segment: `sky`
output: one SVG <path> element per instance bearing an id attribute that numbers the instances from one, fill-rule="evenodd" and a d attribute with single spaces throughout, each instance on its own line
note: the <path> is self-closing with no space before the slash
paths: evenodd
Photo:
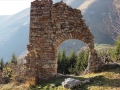
<path id="1" fill-rule="evenodd" d="M 30 3 L 33 1 L 36 1 L 34 0 L 0 0 L 0 15 L 12 15 L 17 13 L 25 9 L 30 7 Z M 62 0 L 64 1 L 68 4 L 72 3 L 74 0 Z M 52 0 L 55 1 L 62 1 L 60 0 Z"/>
<path id="2" fill-rule="evenodd" d="M 29 7 L 30 7 L 30 2 L 35 0 L 0 0 L 0 15 L 11 15 L 23 10 Z"/>

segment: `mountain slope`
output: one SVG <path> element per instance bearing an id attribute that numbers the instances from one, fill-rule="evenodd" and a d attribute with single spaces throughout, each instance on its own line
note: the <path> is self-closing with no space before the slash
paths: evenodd
<path id="1" fill-rule="evenodd" d="M 7 61 L 9 60 L 12 53 L 16 53 L 17 57 L 18 56 L 23 52 L 27 50 L 27 48 L 26 47 L 29 42 L 29 29 L 30 9 L 28 8 L 16 14 L 8 16 L 0 16 L 0 58 L 2 58 L 3 57 L 5 61 Z M 102 20 L 103 16 L 108 14 L 108 10 L 107 8 L 108 2 L 107 2 L 108 0 L 63 0 L 69 5 L 70 5 L 74 8 L 79 8 L 84 7 L 82 11 L 84 10 L 83 17 L 86 21 L 86 23 L 90 28 L 91 31 L 95 37 L 95 42 L 98 43 L 113 43 L 111 38 L 105 34 L 101 31 L 102 27 L 104 27 Z M 63 49 L 63 48 L 68 51 L 66 52 L 68 53 L 72 50 L 70 49 L 75 49 L 75 51 L 79 51 L 80 48 L 85 45 L 84 43 L 77 40 L 68 40 L 67 43 L 65 42 L 60 45 L 59 50 Z M 60 1 L 58 0 L 54 0 L 54 3 Z M 112 0 L 109 0 L 109 2 L 112 3 Z"/>
<path id="2" fill-rule="evenodd" d="M 78 7 L 78 9 L 82 10 L 80 11 L 84 11 L 94 2 L 96 1 L 94 0 L 86 0 L 85 2 Z"/>
<path id="3" fill-rule="evenodd" d="M 29 9 L 25 9 L 25 10 L 21 12 L 14 15 L 5 17 L 1 23 L 0 21 L 0 28 L 1 26 L 0 31 L 0 52 L 1 50 L 0 55 L 1 58 L 2 56 L 4 60 L 9 60 L 11 55 L 13 54 L 11 53 L 16 53 L 17 56 L 25 50 L 26 50 L 26 45 L 28 44 L 29 26 Z M 1 15 L 0 17 L 2 18 Z"/>
<path id="4" fill-rule="evenodd" d="M 113 43 L 113 42 L 112 38 L 105 33 L 104 32 L 102 29 L 106 27 L 105 26 L 102 20 L 103 20 L 105 14 L 107 17 L 109 13 L 108 5 L 109 3 L 113 3 L 113 1 L 111 0 L 96 0 L 89 6 L 90 7 L 86 9 L 84 13 L 84 19 L 86 20 L 86 24 L 89 26 L 91 31 L 95 37 L 95 42 L 100 43 L 114 44 Z"/>

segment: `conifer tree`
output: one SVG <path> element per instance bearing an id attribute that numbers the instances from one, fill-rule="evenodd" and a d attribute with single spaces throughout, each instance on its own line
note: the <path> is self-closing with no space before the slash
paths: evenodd
<path id="1" fill-rule="evenodd" d="M 67 62 L 66 53 L 64 49 L 61 54 L 61 61 L 60 59 L 61 63 L 61 70 L 63 74 L 67 73 Z"/>
<path id="2" fill-rule="evenodd" d="M 4 64 L 3 57 L 0 61 L 0 70 L 3 70 Z"/>
<path id="3" fill-rule="evenodd" d="M 58 73 L 61 73 L 61 52 L 59 50 L 58 55 L 58 59 L 57 64 L 58 62 L 58 68 L 57 69 Z"/>
<path id="4" fill-rule="evenodd" d="M 88 64 L 89 53 L 89 49 L 87 48 L 84 52 L 84 61 L 83 59 L 84 71 L 87 66 Z"/>
<path id="5" fill-rule="evenodd" d="M 118 36 L 116 41 L 114 45 L 115 51 L 115 53 L 114 51 L 116 61 L 120 59 L 120 36 Z"/>
<path id="6" fill-rule="evenodd" d="M 57 68 L 58 72 L 58 73 L 67 74 L 69 74 L 68 68 L 69 66 L 69 61 L 67 56 L 65 50 L 64 50 L 58 53 L 58 70 Z"/>
<path id="7" fill-rule="evenodd" d="M 82 70 L 83 72 L 84 68 L 84 59 L 85 61 L 84 57 L 84 53 L 85 55 L 84 51 L 81 51 L 78 56 L 77 62 L 76 62 L 75 66 L 75 70 L 74 71 L 76 72 L 73 72 L 77 75 L 79 75 Z"/>
<path id="8" fill-rule="evenodd" d="M 74 50 L 72 50 L 70 56 L 69 57 L 70 67 L 74 68 L 75 67 L 74 64 L 76 63 L 77 59 L 77 55 L 76 55 Z"/>
<path id="9" fill-rule="evenodd" d="M 10 62 L 16 65 L 17 65 L 17 58 L 15 54 L 13 53 L 11 57 L 11 58 Z"/>
<path id="10" fill-rule="evenodd" d="M 74 51 L 75 50 L 72 50 L 70 55 L 69 58 L 69 64 L 68 69 L 71 74 L 74 74 L 75 73 L 75 69 L 76 65 L 75 65 L 77 61 L 77 56 Z"/>

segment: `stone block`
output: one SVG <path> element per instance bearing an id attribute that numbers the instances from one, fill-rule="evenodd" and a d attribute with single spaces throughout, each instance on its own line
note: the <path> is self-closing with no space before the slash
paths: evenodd
<path id="1" fill-rule="evenodd" d="M 51 67 L 47 64 L 43 65 L 42 68 L 46 69 L 44 68 L 49 68 Z"/>

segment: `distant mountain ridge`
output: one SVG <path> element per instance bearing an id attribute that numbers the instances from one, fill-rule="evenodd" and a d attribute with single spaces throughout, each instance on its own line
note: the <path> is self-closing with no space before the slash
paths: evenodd
<path id="1" fill-rule="evenodd" d="M 16 14 L 8 16 L 0 16 L 0 58 L 2 58 L 6 61 L 10 60 L 11 54 L 14 53 L 18 56 L 23 52 L 26 52 L 27 48 L 26 47 L 29 42 L 29 31 L 30 13 L 30 8 L 28 8 Z M 89 5 L 85 7 L 88 7 L 84 9 L 84 16 L 83 14 L 85 21 L 86 19 L 86 24 L 89 26 L 91 31 L 95 37 L 95 42 L 98 43 L 111 43 L 113 42 L 112 39 L 101 31 L 102 28 L 100 28 L 105 26 L 102 23 L 102 21 L 103 15 L 107 15 L 108 14 L 107 3 L 108 0 L 91 0 L 92 3 L 86 5 Z M 63 49 L 63 48 L 68 51 L 66 52 L 69 53 L 71 49 L 75 49 L 75 51 L 79 51 L 79 50 L 83 45 L 84 47 L 84 43 L 80 42 L 76 40 L 69 40 L 66 42 L 61 44 L 59 48 L 59 50 Z M 85 5 L 86 4 L 84 3 L 89 2 L 86 0 L 64 0 L 67 4 L 72 6 L 74 8 L 80 8 L 81 5 Z M 61 0 L 54 0 L 54 3 L 59 1 Z M 110 0 L 108 1 L 112 3 L 112 0 Z"/>

